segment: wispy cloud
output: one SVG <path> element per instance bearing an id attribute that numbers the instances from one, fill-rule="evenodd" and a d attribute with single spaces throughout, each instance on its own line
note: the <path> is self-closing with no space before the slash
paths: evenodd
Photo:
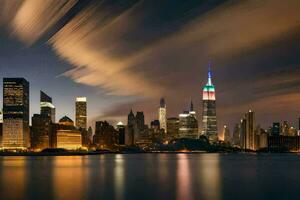
<path id="1" fill-rule="evenodd" d="M 80 13 L 51 38 L 49 42 L 60 57 L 69 61 L 75 68 L 63 74 L 71 78 L 76 82 L 93 86 L 98 86 L 106 90 L 108 94 L 121 95 L 154 96 L 159 95 L 163 89 L 154 82 L 151 82 L 151 77 L 145 77 L 138 71 L 129 71 L 141 54 L 139 53 L 132 55 L 119 57 L 115 55 L 120 49 L 125 48 L 122 38 L 139 19 L 131 16 L 135 10 L 140 6 L 136 5 L 117 16 L 112 16 L 108 11 L 102 11 L 100 6 L 100 10 L 94 7 L 90 7 L 84 10 Z M 130 48 L 130 44 L 126 47 Z"/>
<path id="2" fill-rule="evenodd" d="M 13 35 L 26 44 L 31 45 L 36 41 L 66 14 L 75 4 L 78 0 L 25 0 L 21 1 L 15 0 L 2 0 L 0 4 L 1 17 L 1 21 L 4 22 L 9 23 L 9 27 Z"/>
<path id="3" fill-rule="evenodd" d="M 92 1 L 90 6 L 80 11 L 75 17 L 71 19 L 50 39 L 48 43 L 59 57 L 71 64 L 72 69 L 62 74 L 78 83 L 96 87 L 107 94 L 120 95 L 125 95 L 156 98 L 162 95 L 173 102 L 173 112 L 168 108 L 173 113 L 178 113 L 191 96 L 200 99 L 201 93 L 201 84 L 205 81 L 207 60 L 211 57 L 217 64 L 213 69 L 219 74 L 218 79 L 222 80 L 222 84 L 217 84 L 219 115 L 229 114 L 233 112 L 237 113 L 252 105 L 259 109 L 263 109 L 267 105 L 278 109 L 279 101 L 286 102 L 286 98 L 299 98 L 295 93 L 299 81 L 298 74 L 280 73 L 273 75 L 274 70 L 284 68 L 289 65 L 282 64 L 279 68 L 272 62 L 267 70 L 258 60 L 260 56 L 250 54 L 290 35 L 291 33 L 300 32 L 300 0 L 264 0 L 246 0 L 244 1 L 228 1 L 213 8 L 205 13 L 201 12 L 194 16 L 192 20 L 175 28 L 164 26 L 169 23 L 163 23 L 158 20 L 153 20 L 153 11 L 160 6 L 154 6 L 150 9 L 151 3 L 144 1 L 136 1 L 127 7 L 119 8 L 117 12 L 104 5 L 106 1 Z M 13 35 L 26 44 L 32 44 L 45 34 L 56 23 L 75 5 L 76 0 L 2 0 L 0 8 L 0 22 L 8 24 Z M 225 73 L 233 68 L 237 70 L 239 79 L 235 81 Z M 107 116 L 120 117 L 118 113 L 120 109 L 107 110 Z M 273 60 L 277 54 L 268 53 L 265 59 Z M 257 79 L 258 71 L 267 71 L 266 75 Z M 163 28 L 173 30 L 163 34 L 158 33 Z M 163 14 L 169 14 L 170 5 L 163 9 Z M 156 108 L 146 107 L 150 112 Z M 144 103 L 154 105 L 153 101 Z M 284 88 L 292 84 L 293 88 Z M 288 90 L 289 94 L 282 93 Z M 114 7 L 123 7 L 119 5 Z"/>

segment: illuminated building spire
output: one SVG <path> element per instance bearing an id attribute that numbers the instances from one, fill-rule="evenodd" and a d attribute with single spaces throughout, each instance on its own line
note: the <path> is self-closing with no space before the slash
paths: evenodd
<path id="1" fill-rule="evenodd" d="M 209 61 L 208 68 L 208 80 L 207 85 L 210 86 L 212 85 L 212 79 L 211 66 L 211 61 Z"/>
<path id="2" fill-rule="evenodd" d="M 208 80 L 205 86 L 204 85 L 203 94 L 203 100 L 215 100 L 215 88 L 213 84 L 212 85 L 212 80 L 211 65 L 211 61 L 209 61 L 208 70 Z"/>
<path id="3" fill-rule="evenodd" d="M 212 82 L 211 61 L 209 61 L 208 66 L 208 80 L 206 84 L 203 89 L 203 102 L 202 127 L 202 134 L 203 134 L 208 138 L 211 143 L 213 143 L 217 142 L 218 138 L 217 122 L 216 113 L 216 103 L 215 88 Z"/>

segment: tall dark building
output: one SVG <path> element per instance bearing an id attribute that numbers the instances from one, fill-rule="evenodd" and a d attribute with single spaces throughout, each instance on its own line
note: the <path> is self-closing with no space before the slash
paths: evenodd
<path id="1" fill-rule="evenodd" d="M 138 131 L 140 131 L 144 130 L 145 126 L 145 121 L 143 112 L 137 112 L 135 119 L 136 121 Z"/>
<path id="2" fill-rule="evenodd" d="M 240 146 L 240 128 L 241 128 L 240 124 L 236 124 L 234 128 L 233 135 L 233 145 L 236 146 Z"/>
<path id="3" fill-rule="evenodd" d="M 280 123 L 278 122 L 274 122 L 272 128 L 272 135 L 275 136 L 279 136 L 280 134 Z"/>
<path id="4" fill-rule="evenodd" d="M 171 117 L 173 118 L 168 118 L 167 121 L 167 132 L 168 136 L 171 136 L 169 137 L 173 139 L 175 138 L 179 138 L 179 118 L 177 118 Z"/>
<path id="5" fill-rule="evenodd" d="M 55 108 L 53 104 L 52 103 L 52 98 L 42 91 L 40 91 L 40 114 L 34 114 L 32 118 L 31 135 L 30 139 L 31 143 L 31 147 L 35 150 L 41 150 L 45 148 L 47 148 L 51 146 L 51 140 L 50 142 L 51 134 L 51 127 L 52 123 L 55 123 Z"/>
<path id="6" fill-rule="evenodd" d="M 117 124 L 118 138 L 118 144 L 121 145 L 125 145 L 125 127 L 122 122 L 120 122 Z"/>
<path id="7" fill-rule="evenodd" d="M 159 120 L 153 120 L 152 122 L 151 120 L 150 127 L 150 128 L 154 130 L 155 131 L 159 131 L 160 129 L 160 124 Z"/>
<path id="8" fill-rule="evenodd" d="M 240 132 L 241 140 L 241 148 L 247 150 L 256 150 L 256 140 L 254 128 L 254 111 L 253 113 L 250 109 L 245 115 L 245 116 L 241 121 L 241 130 L 240 128 L 241 134 Z"/>
<path id="9" fill-rule="evenodd" d="M 42 91 L 40 91 L 40 112 L 42 117 L 46 118 L 50 118 L 52 123 L 55 123 L 55 108 L 53 104 L 52 103 L 52 98 Z"/>
<path id="10" fill-rule="evenodd" d="M 87 129 L 87 104 L 86 97 L 77 97 L 76 100 L 76 127 L 78 128 Z"/>
<path id="11" fill-rule="evenodd" d="M 3 148 L 8 149 L 27 149 L 30 145 L 29 120 L 29 82 L 23 78 L 4 78 L 3 81 Z"/>
<path id="12" fill-rule="evenodd" d="M 136 123 L 135 116 L 132 110 L 132 108 L 129 114 L 128 113 L 127 128 L 126 126 L 125 141 L 126 145 L 134 145 L 135 141 L 135 135 Z"/>
<path id="13" fill-rule="evenodd" d="M 212 77 L 211 72 L 209 66 L 208 77 L 208 81 L 203 90 L 203 110 L 202 129 L 202 134 L 206 136 L 212 144 L 218 141 L 217 119 L 216 116 L 216 105 L 215 88 L 213 84 L 212 83 Z"/>
<path id="14" fill-rule="evenodd" d="M 50 139 L 49 141 L 51 130 L 51 121 L 50 117 L 48 117 L 38 114 L 34 114 L 32 118 L 31 135 L 30 139 L 31 143 L 31 148 L 35 149 L 36 150 L 41 150 L 50 146 Z"/>
<path id="15" fill-rule="evenodd" d="M 105 121 L 96 121 L 95 130 L 95 134 L 93 138 L 94 143 L 97 147 L 104 148 L 110 148 L 108 149 L 114 148 L 117 143 L 118 145 L 118 133 L 112 125 Z"/>
<path id="16" fill-rule="evenodd" d="M 132 109 L 128 115 L 128 126 L 134 126 L 135 122 L 135 117 L 133 112 Z"/>
<path id="17" fill-rule="evenodd" d="M 246 150 L 247 149 L 246 144 L 246 119 L 244 118 L 242 118 L 240 122 L 239 132 L 241 133 L 239 133 L 240 137 L 240 148 L 244 150 Z"/>
<path id="18" fill-rule="evenodd" d="M 90 146 L 93 142 L 93 132 L 92 127 L 89 127 L 88 130 L 88 136 L 89 144 Z"/>

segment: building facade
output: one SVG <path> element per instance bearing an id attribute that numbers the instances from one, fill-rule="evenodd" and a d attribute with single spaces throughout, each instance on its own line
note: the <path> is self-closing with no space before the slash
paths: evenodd
<path id="1" fill-rule="evenodd" d="M 197 139 L 199 138 L 198 129 L 198 122 L 196 117 L 196 113 L 193 109 L 192 102 L 191 104 L 190 111 L 184 111 L 183 113 L 179 114 L 179 138 L 184 138 Z"/>
<path id="2" fill-rule="evenodd" d="M 216 114 L 216 101 L 215 88 L 213 84 L 212 83 L 212 77 L 211 72 L 209 67 L 208 76 L 208 81 L 206 85 L 204 86 L 203 91 L 203 105 L 202 134 L 206 136 L 209 139 L 210 143 L 214 143 L 218 141 L 217 119 Z"/>
<path id="3" fill-rule="evenodd" d="M 167 121 L 167 134 L 169 137 L 174 139 L 179 138 L 179 118 L 173 117 L 172 118 L 168 118 Z"/>
<path id="4" fill-rule="evenodd" d="M 241 145 L 240 140 L 240 124 L 236 124 L 234 127 L 233 134 L 233 146 L 236 147 L 240 147 L 240 143 Z"/>
<path id="5" fill-rule="evenodd" d="M 241 148 L 245 150 L 256 150 L 256 137 L 254 128 L 255 126 L 254 116 L 254 112 L 250 110 L 245 114 L 245 116 L 241 121 L 240 135 L 241 137 Z"/>
<path id="6" fill-rule="evenodd" d="M 54 122 L 55 124 L 55 107 L 52 103 L 52 98 L 45 93 L 46 92 L 40 91 L 40 112 L 41 116 L 45 118 L 49 118 L 53 124 Z"/>
<path id="7" fill-rule="evenodd" d="M 45 148 L 49 148 L 50 147 L 51 127 L 52 123 L 55 123 L 55 108 L 53 104 L 52 103 L 52 98 L 42 91 L 40 91 L 40 114 L 34 114 L 32 118 L 32 124 L 30 132 L 30 138 L 31 148 L 35 150 L 41 150 Z"/>
<path id="8" fill-rule="evenodd" d="M 3 81 L 3 138 L 2 142 L 3 144 L 3 148 L 8 149 L 27 149 L 30 145 L 29 115 L 29 82 L 23 78 L 4 78 Z"/>
<path id="9" fill-rule="evenodd" d="M 93 138 L 93 141 L 97 148 L 106 149 L 111 149 L 115 148 L 118 143 L 118 131 L 111 125 L 108 122 L 104 121 L 96 121 L 95 128 L 95 134 Z"/>
<path id="10" fill-rule="evenodd" d="M 76 100 L 75 107 L 76 116 L 75 123 L 76 121 L 76 126 L 77 128 L 81 128 L 86 130 L 87 128 L 87 102 L 86 97 L 77 97 Z"/>
<path id="11" fill-rule="evenodd" d="M 41 150 L 45 148 L 49 148 L 50 144 L 51 119 L 47 117 L 43 116 L 39 114 L 34 114 L 31 121 L 32 121 L 32 124 L 30 132 L 30 138 L 31 148 L 35 150 Z"/>
<path id="12" fill-rule="evenodd" d="M 76 150 L 82 147 L 82 141 L 81 132 L 75 128 L 74 123 L 69 117 L 65 116 L 59 120 L 58 127 L 56 134 L 56 144 L 57 148 L 63 148 L 69 150 Z"/>
<path id="13" fill-rule="evenodd" d="M 279 136 L 281 131 L 280 124 L 279 122 L 274 122 L 272 126 L 272 129 L 271 134 L 274 136 Z"/>

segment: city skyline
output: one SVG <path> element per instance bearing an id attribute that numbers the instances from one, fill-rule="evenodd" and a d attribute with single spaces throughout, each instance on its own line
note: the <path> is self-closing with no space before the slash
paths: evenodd
<path id="1" fill-rule="evenodd" d="M 38 20 L 19 19 L 23 11 L 30 8 L 30 2 L 14 6 L 10 1 L 0 2 L 15 8 L 11 13 L 2 11 L 0 35 L 2 61 L 0 67 L 1 77 L 23 77 L 31 83 L 30 117 L 35 113 L 39 113 L 39 91 L 43 90 L 52 97 L 57 111 L 56 120 L 66 115 L 75 120 L 75 110 L 73 104 L 68 104 L 78 96 L 86 96 L 89 100 L 89 125 L 93 125 L 96 120 L 121 121 L 126 122 L 126 116 L 132 107 L 134 111 L 143 110 L 148 124 L 157 117 L 157 100 L 163 96 L 168 103 L 167 117 L 175 117 L 184 110 L 192 97 L 199 119 L 201 111 L 201 90 L 206 81 L 207 62 L 212 59 L 215 81 L 217 88 L 217 107 L 218 127 L 220 131 L 225 123 L 232 131 L 234 125 L 247 110 L 251 109 L 255 111 L 257 121 L 266 128 L 276 121 L 288 121 L 297 127 L 298 112 L 296 108 L 300 99 L 298 92 L 299 88 L 299 60 L 296 56 L 299 54 L 297 21 L 299 1 L 290 1 L 283 5 L 278 1 L 266 1 L 262 3 L 251 1 L 229 3 L 225 1 L 215 1 L 200 3 L 196 1 L 188 1 L 183 6 L 179 3 L 174 3 L 168 18 L 162 16 L 169 8 L 167 3 L 160 5 L 160 10 L 156 4 L 136 1 L 126 1 L 120 6 L 115 3 L 104 2 L 104 6 L 98 5 L 97 1 L 70 1 L 66 8 L 49 10 L 45 6 L 35 5 L 34 9 L 43 13 L 38 12 Z M 109 24 L 100 35 L 100 30 L 91 31 L 90 26 L 96 19 L 108 10 L 112 12 L 112 16 L 103 15 L 107 20 L 96 22 L 100 24 Z M 86 26 L 71 34 L 70 27 L 77 24 L 76 19 L 81 16 L 86 20 Z M 97 63 L 94 74 L 102 79 L 96 80 L 86 75 L 93 69 L 93 63 Z M 52 14 L 58 18 L 54 24 L 48 24 L 46 14 Z M 228 12 L 232 13 L 232 17 L 239 19 L 227 27 L 222 26 L 229 21 Z M 92 42 L 99 58 L 95 59 L 93 52 L 86 48 Z M 88 34 L 76 45 L 72 46 L 74 39 L 80 37 L 84 32 Z M 68 51 L 68 47 L 81 54 L 77 60 L 70 55 L 75 52 Z M 113 81 L 105 76 L 112 73 L 116 76 Z M 46 29 L 38 30 L 39 25 L 46 25 Z M 100 63 L 113 71 L 108 71 L 102 68 Z M 121 26 L 123 31 L 116 34 L 111 34 L 118 31 Z M 32 25 L 32 29 L 26 29 L 28 24 Z M 92 60 L 87 60 L 86 55 L 90 55 Z M 245 8 L 245 12 L 240 11 L 241 6 Z M 252 31 L 257 34 L 246 34 Z M 206 31 L 213 35 L 205 35 Z M 173 98 L 178 95 L 183 98 Z M 144 14 L 139 11 L 144 9 Z M 120 65 L 121 61 L 126 66 Z M 142 91 L 137 87 L 143 87 Z M 138 43 L 135 38 L 139 38 Z M 103 77 L 98 75 L 103 73 Z"/>
<path id="2" fill-rule="evenodd" d="M 300 0 L 98 0 L 0 0 L 0 199 L 48 200 L 83 199 L 151 200 L 156 199 L 192 200 L 196 199 L 211 200 L 298 199 L 300 154 Z"/>

